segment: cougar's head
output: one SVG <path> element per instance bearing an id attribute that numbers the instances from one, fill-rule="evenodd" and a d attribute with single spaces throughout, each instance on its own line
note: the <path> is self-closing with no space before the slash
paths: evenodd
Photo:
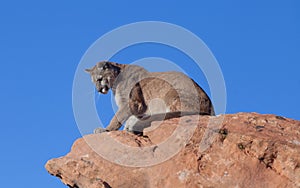
<path id="1" fill-rule="evenodd" d="M 92 82 L 95 84 L 97 91 L 103 94 L 104 94 L 108 93 L 109 89 L 111 89 L 113 86 L 114 82 L 116 78 L 120 72 L 120 68 L 114 65 L 111 62 L 103 61 L 98 63 L 95 66 L 90 69 L 85 69 L 85 71 L 91 75 Z"/>

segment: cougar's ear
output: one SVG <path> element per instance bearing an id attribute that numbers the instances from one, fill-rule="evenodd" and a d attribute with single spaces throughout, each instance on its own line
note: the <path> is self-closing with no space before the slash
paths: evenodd
<path id="1" fill-rule="evenodd" d="M 85 72 L 90 74 L 92 71 L 92 69 L 85 69 Z"/>
<path id="2" fill-rule="evenodd" d="M 110 67 L 110 63 L 107 61 L 106 61 L 103 66 L 104 71 L 105 70 L 109 68 Z"/>

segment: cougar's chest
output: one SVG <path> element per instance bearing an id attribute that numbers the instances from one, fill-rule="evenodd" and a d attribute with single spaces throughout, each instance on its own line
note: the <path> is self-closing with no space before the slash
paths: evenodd
<path id="1" fill-rule="evenodd" d="M 128 104 L 129 99 L 129 95 L 126 91 L 122 90 L 125 89 L 121 87 L 117 87 L 114 95 L 115 100 L 116 104 L 119 108 L 125 105 L 126 105 L 127 102 Z"/>
<path id="2" fill-rule="evenodd" d="M 115 96 L 114 96 L 116 104 L 118 107 L 122 106 L 123 102 L 122 104 L 122 101 L 120 92 L 116 91 Z"/>

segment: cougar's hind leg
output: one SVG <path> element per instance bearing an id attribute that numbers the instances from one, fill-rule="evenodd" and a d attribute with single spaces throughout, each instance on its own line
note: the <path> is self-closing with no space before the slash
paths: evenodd
<path id="1" fill-rule="evenodd" d="M 139 83 L 137 83 L 132 89 L 129 95 L 129 106 L 130 110 L 133 115 L 139 116 L 145 113 L 147 109 L 147 108 L 143 94 L 141 87 Z"/>

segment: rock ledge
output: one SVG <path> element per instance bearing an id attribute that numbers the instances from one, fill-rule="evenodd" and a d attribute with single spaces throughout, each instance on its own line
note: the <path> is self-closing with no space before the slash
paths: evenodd
<path id="1" fill-rule="evenodd" d="M 204 116 L 185 116 L 184 119 L 175 118 L 159 122 L 153 122 L 151 127 L 146 130 L 144 136 L 138 136 L 122 131 L 117 131 L 95 135 L 87 135 L 75 141 L 70 152 L 66 156 L 49 160 L 45 166 L 49 173 L 59 178 L 70 187 L 79 188 L 120 187 L 124 188 L 145 187 L 274 187 L 300 187 L 300 121 L 290 119 L 274 115 L 263 115 L 255 113 L 240 113 L 229 115 L 222 115 L 214 117 Z M 130 148 L 127 150 L 120 150 L 118 146 L 110 144 L 112 140 L 124 148 Z M 187 126 L 192 127 L 192 132 L 185 131 Z M 105 152 L 112 155 L 99 155 L 98 152 Z M 166 159 L 166 155 L 171 152 L 175 154 Z M 169 140 L 167 147 L 163 143 Z M 177 147 L 181 146 L 178 151 L 173 150 Z M 182 129 L 177 129 L 179 122 Z M 159 162 L 154 164 L 155 159 Z M 179 130 L 180 134 L 175 132 Z M 173 140 L 168 138 L 177 138 Z"/>

